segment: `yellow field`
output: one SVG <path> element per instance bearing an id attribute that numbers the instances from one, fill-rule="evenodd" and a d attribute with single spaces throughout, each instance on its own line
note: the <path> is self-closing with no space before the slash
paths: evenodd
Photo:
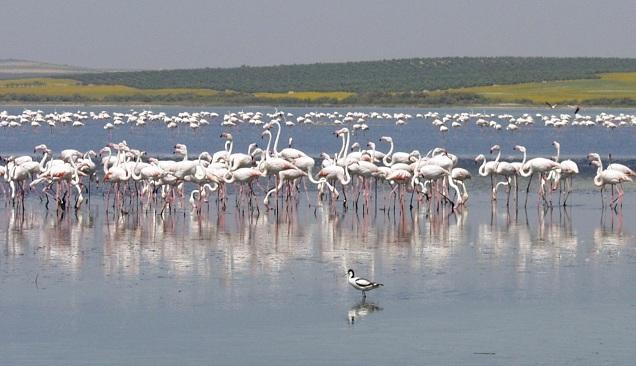
<path id="1" fill-rule="evenodd" d="M 219 94 L 215 91 L 206 89 L 140 89 L 117 85 L 83 85 L 74 80 L 66 79 L 42 78 L 24 79 L 4 80 L 0 81 L 0 95 L 12 94 L 19 95 L 58 96 L 69 96 L 78 95 L 95 100 L 101 100 L 107 96 L 132 96 L 145 95 L 149 96 L 172 95 L 179 95 L 184 94 L 202 96 L 213 96 Z"/>
<path id="2" fill-rule="evenodd" d="M 526 83 L 463 88 L 438 91 L 433 93 L 454 92 L 467 92 L 479 94 L 496 102 L 512 102 L 527 100 L 540 105 L 545 102 L 558 103 L 565 101 L 581 101 L 589 99 L 610 99 L 629 98 L 636 99 L 636 72 L 614 73 L 601 74 L 599 79 L 590 79 Z M 179 88 L 169 89 L 141 89 L 118 85 L 83 85 L 79 82 L 71 79 L 35 78 L 26 79 L 0 80 L 0 97 L 10 95 L 11 100 L 19 100 L 21 95 L 28 99 L 27 96 L 56 97 L 68 97 L 79 96 L 87 100 L 98 102 L 116 100 L 129 97 L 133 100 L 141 100 L 145 97 L 150 98 L 155 97 L 159 100 L 174 100 L 185 101 L 189 100 L 224 101 L 230 100 L 233 96 L 231 92 L 220 93 L 209 89 L 183 89 Z M 341 101 L 356 94 L 351 92 L 333 91 L 335 92 L 297 92 L 275 93 L 253 93 L 254 98 L 274 102 L 287 100 L 310 101 L 318 101 L 328 99 Z"/>
<path id="3" fill-rule="evenodd" d="M 526 83 L 507 85 L 499 85 L 453 89 L 448 91 L 455 92 L 467 92 L 476 93 L 488 98 L 492 98 L 506 102 L 512 102 L 524 99 L 530 100 L 537 104 L 541 104 L 547 101 L 553 103 L 569 100 L 580 100 L 603 98 L 631 98 L 636 99 L 636 72 L 628 73 L 615 73 L 601 74 L 599 79 L 558 81 Z"/>
<path id="4" fill-rule="evenodd" d="M 77 95 L 96 101 L 101 101 L 108 97 L 168 96 L 190 95 L 198 97 L 212 97 L 220 95 L 217 91 L 206 89 L 181 88 L 169 89 L 141 89 L 118 85 L 83 85 L 77 81 L 69 79 L 41 78 L 28 79 L 0 80 L 0 96 L 9 94 L 18 95 L 28 95 L 53 97 L 57 96 L 66 97 Z M 342 100 L 354 94 L 347 92 L 291 92 L 287 93 L 254 93 L 255 97 L 274 101 L 283 99 L 316 100 L 326 98 Z"/>
<path id="5" fill-rule="evenodd" d="M 290 92 L 286 93 L 254 93 L 255 96 L 259 98 L 270 99 L 274 100 L 281 99 L 288 99 L 311 100 L 315 100 L 327 98 L 331 99 L 342 100 L 355 94 L 354 93 L 348 92 Z"/>

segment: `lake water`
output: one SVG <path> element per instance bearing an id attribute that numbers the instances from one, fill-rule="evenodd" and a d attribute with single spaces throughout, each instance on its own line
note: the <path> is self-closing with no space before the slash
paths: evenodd
<path id="1" fill-rule="evenodd" d="M 276 215 L 271 211 L 250 212 L 230 205 L 224 213 L 211 201 L 198 217 L 185 207 L 161 216 L 151 211 L 107 212 L 99 191 L 79 212 L 47 210 L 36 194 L 31 194 L 23 211 L 15 209 L 2 197 L 0 203 L 0 363 L 10 365 L 158 365 L 245 364 L 362 365 L 410 364 L 455 365 L 633 365 L 633 336 L 636 331 L 636 244 L 633 227 L 636 204 L 633 188 L 628 188 L 621 210 L 601 210 L 600 197 L 589 181 L 591 168 L 580 165 L 584 176 L 577 178 L 570 208 L 538 208 L 534 193 L 527 208 L 506 208 L 501 200 L 492 206 L 488 192 L 489 180 L 475 176 L 469 184 L 471 195 L 467 209 L 452 213 L 448 208 L 430 212 L 421 206 L 382 210 L 383 200 L 367 212 L 343 208 L 341 202 L 316 206 L 314 192 L 310 192 L 311 208 L 305 198 Z M 518 142 L 537 147 L 530 154 L 552 154 L 551 140 L 560 140 L 564 155 L 583 156 L 592 150 L 634 159 L 633 129 L 563 129 L 558 131 L 536 126 L 515 134 L 470 128 L 454 130 L 443 136 L 416 120 L 401 128 L 375 121 L 361 142 L 389 133 L 405 151 L 415 147 L 423 151 L 441 143 L 464 157 L 487 151 L 494 142 L 510 148 Z M 47 143 L 57 151 L 64 147 L 97 150 L 109 140 L 127 139 L 129 144 L 159 154 L 169 154 L 174 142 L 186 142 L 192 152 L 220 150 L 219 127 L 213 125 L 194 134 L 187 129 L 175 131 L 160 127 L 115 130 L 111 136 L 100 127 L 54 131 L 8 130 L 0 136 L 1 152 L 29 152 L 36 143 Z M 312 152 L 337 151 L 340 143 L 330 134 L 334 126 L 290 128 L 298 146 Z M 386 285 L 368 293 L 366 300 L 345 282 L 347 268 Z M 261 134 L 258 127 L 244 126 L 232 132 L 238 144 L 246 145 Z M 475 168 L 465 160 L 461 164 L 475 172 Z"/>
<path id="2" fill-rule="evenodd" d="M 414 118 L 405 125 L 396 127 L 393 120 L 369 120 L 369 131 L 353 134 L 352 143 L 356 141 L 365 146 L 368 141 L 375 141 L 380 152 L 388 150 L 388 144 L 377 142 L 381 135 L 393 136 L 397 150 L 406 151 L 419 150 L 423 153 L 436 146 L 447 147 L 449 151 L 463 157 L 473 156 L 479 153 L 487 154 L 490 147 L 495 144 L 502 145 L 502 157 L 515 156 L 520 159 L 520 155 L 513 150 L 514 145 L 519 144 L 527 147 L 529 155 L 551 155 L 555 153 L 552 141 L 557 139 L 561 144 L 561 154 L 565 157 L 584 157 L 590 152 L 599 152 L 605 159 L 610 152 L 617 157 L 636 158 L 636 145 L 632 143 L 636 136 L 636 128 L 630 127 L 616 129 L 572 127 L 558 129 L 547 127 L 536 117 L 534 126 L 522 127 L 516 132 L 477 127 L 473 120 L 461 128 L 450 128 L 450 132 L 442 133 L 427 120 Z M 127 113 L 133 109 L 139 111 L 146 109 L 171 115 L 176 115 L 181 112 L 196 112 L 203 111 L 216 112 L 221 116 L 209 125 L 194 131 L 185 125 L 173 130 L 167 129 L 163 122 L 148 122 L 145 127 L 134 127 L 127 125 L 108 131 L 102 129 L 106 121 L 86 120 L 86 127 L 78 128 L 57 126 L 52 132 L 47 125 L 34 129 L 30 127 L 0 129 L 1 154 L 17 154 L 32 153 L 34 145 L 43 143 L 58 152 L 66 148 L 74 148 L 82 151 L 101 148 L 108 142 L 118 142 L 125 139 L 129 145 L 155 155 L 170 155 L 176 143 L 186 144 L 191 155 L 205 150 L 211 152 L 223 149 L 224 141 L 219 136 L 222 131 L 231 131 L 234 137 L 236 152 L 246 152 L 250 143 L 257 142 L 264 148 L 267 141 L 261 139 L 262 126 L 244 124 L 230 129 L 219 126 L 224 113 L 246 111 L 273 113 L 275 108 L 199 107 L 144 107 L 133 108 L 111 107 L 57 107 L 43 106 L 29 108 L 33 110 L 40 109 L 45 113 L 69 111 L 102 111 Z M 311 156 L 319 156 L 320 152 L 336 153 L 340 148 L 340 140 L 332 135 L 338 126 L 325 122 L 314 125 L 299 125 L 289 128 L 283 127 L 279 148 L 286 147 L 289 135 L 294 138 L 294 146 L 302 149 Z M 480 108 L 414 109 L 410 108 L 287 108 L 283 110 L 297 116 L 314 111 L 346 113 L 350 111 L 418 114 L 436 110 L 443 115 L 466 112 L 521 115 L 523 113 L 556 115 L 573 112 L 567 110 Z M 580 113 L 593 116 L 602 112 L 636 114 L 636 109 L 586 109 Z M 19 107 L 0 107 L 11 114 L 19 114 L 25 108 Z M 263 121 L 268 122 L 268 118 L 264 116 Z"/>

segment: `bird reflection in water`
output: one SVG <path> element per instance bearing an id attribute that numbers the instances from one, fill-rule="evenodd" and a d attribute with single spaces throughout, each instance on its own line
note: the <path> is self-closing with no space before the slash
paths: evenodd
<path id="1" fill-rule="evenodd" d="M 319 207 L 299 205 L 289 210 L 253 212 L 230 208 L 222 212 L 204 210 L 198 216 L 187 210 L 159 215 L 141 210 L 132 210 L 125 214 L 116 211 L 107 213 L 100 203 L 74 214 L 60 215 L 53 210 L 45 211 L 38 200 L 27 200 L 25 209 L 0 207 L 0 248 L 4 249 L 4 262 L 17 267 L 23 256 L 33 253 L 39 265 L 55 267 L 73 275 L 82 273 L 89 263 L 99 263 L 98 270 L 109 276 L 119 276 L 123 278 L 176 277 L 218 278 L 226 287 L 232 287 L 237 278 L 266 276 L 273 287 L 278 286 L 284 273 L 300 259 L 343 266 L 353 263 L 366 267 L 369 274 L 383 266 L 405 266 L 413 272 L 444 273 L 455 264 L 454 259 L 473 255 L 484 267 L 512 263 L 517 272 L 519 287 L 526 286 L 531 277 L 526 275 L 539 266 L 546 271 L 566 265 L 577 265 L 592 252 L 598 254 L 618 254 L 628 246 L 633 237 L 624 233 L 622 211 L 605 211 L 599 226 L 595 214 L 591 220 L 580 215 L 574 226 L 571 216 L 577 209 L 559 207 L 518 210 L 493 206 L 490 219 L 487 212 L 490 204 L 475 198 L 471 206 L 460 210 L 417 208 L 368 214 L 333 209 L 327 204 Z M 350 309 L 355 317 L 377 310 L 374 304 Z M 578 237 L 593 230 L 593 246 Z M 591 221 L 593 227 L 586 230 Z"/>
<path id="2" fill-rule="evenodd" d="M 355 321 L 361 319 L 374 312 L 378 311 L 382 311 L 383 309 L 374 303 L 366 300 L 364 297 L 362 300 L 351 307 L 347 313 L 347 319 L 350 325 L 354 325 Z"/>
<path id="3" fill-rule="evenodd" d="M 608 210 L 608 214 L 603 210 L 601 217 L 600 226 L 595 229 L 593 234 L 594 246 L 594 250 L 597 255 L 603 254 L 609 257 L 617 257 L 626 246 L 632 236 L 625 233 L 623 229 L 623 213 L 621 209 L 617 210 Z"/>

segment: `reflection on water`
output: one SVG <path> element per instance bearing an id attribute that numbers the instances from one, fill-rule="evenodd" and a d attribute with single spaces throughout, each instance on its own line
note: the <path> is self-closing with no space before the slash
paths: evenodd
<path id="1" fill-rule="evenodd" d="M 621 211 L 607 210 L 601 218 L 600 226 L 596 227 L 593 232 L 594 250 L 596 255 L 614 259 L 620 255 L 622 250 L 628 246 L 628 242 L 633 239 L 633 236 L 624 232 L 623 223 L 623 212 Z"/>
<path id="2" fill-rule="evenodd" d="M 369 341 L 382 365 L 392 361 L 380 358 L 394 349 L 395 342 L 418 345 L 405 351 L 415 357 L 424 351 L 446 364 L 468 328 L 474 333 L 468 353 L 491 348 L 493 344 L 507 344 L 496 352 L 503 355 L 510 348 L 532 360 L 542 352 L 526 351 L 525 345 L 535 339 L 527 334 L 558 334 L 574 323 L 570 337 L 558 337 L 556 349 L 569 346 L 563 339 L 576 339 L 575 334 L 616 334 L 635 300 L 636 249 L 630 227 L 622 218 L 634 216 L 634 202 L 628 197 L 622 211 L 601 211 L 595 202 L 570 208 L 511 210 L 493 207 L 486 191 L 472 195 L 470 206 L 461 211 L 416 209 L 358 214 L 328 206 L 314 208 L 300 204 L 287 211 L 251 213 L 230 207 L 226 212 L 204 209 L 201 215 L 191 215 L 190 210 L 179 209 L 163 216 L 144 211 L 108 212 L 97 202 L 76 214 L 44 209 L 38 199 L 29 199 L 23 211 L 0 206 L 0 290 L 13 296 L 0 296 L 0 307 L 17 315 L 0 321 L 4 329 L 24 329 L 16 334 L 6 333 L 4 343 L 18 345 L 9 350 L 11 364 L 28 364 L 22 357 L 34 348 L 41 365 L 54 357 L 74 360 L 67 364 L 86 364 L 95 359 L 95 350 L 104 345 L 106 361 L 111 353 L 121 355 L 116 364 L 162 364 L 153 361 L 167 354 L 171 364 L 180 364 L 185 350 L 195 349 L 200 358 L 186 364 L 199 364 L 224 354 L 221 364 L 262 362 L 262 350 L 272 350 L 262 364 L 279 364 L 278 354 L 294 353 L 297 363 L 312 364 L 321 358 L 303 359 L 331 346 L 337 356 L 368 363 Z M 364 299 L 348 284 L 343 275 L 348 268 L 386 285 Z M 594 318 L 598 307 L 606 303 L 604 315 L 622 306 L 613 323 L 579 321 Z M 148 349 L 148 344 L 156 344 L 156 358 L 135 359 L 135 349 Z M 72 347 L 52 343 L 68 323 L 74 327 L 62 337 Z M 266 345 L 255 351 L 241 346 L 248 343 Z M 596 339 L 584 340 L 586 347 L 599 344 Z M 631 339 L 626 335 L 616 338 L 619 345 Z M 123 339 L 135 346 L 123 347 L 117 341 Z M 38 337 L 44 331 L 46 348 Z M 544 350 L 544 343 L 533 346 L 535 350 Z M 342 324 L 345 312 L 350 328 Z M 50 353 L 58 349 L 65 357 Z M 579 202 L 586 202 L 583 195 L 576 197 Z M 563 322 L 562 314 L 572 314 Z"/>
<path id="3" fill-rule="evenodd" d="M 361 301 L 352 306 L 347 313 L 347 320 L 352 326 L 355 322 L 360 320 L 370 314 L 377 311 L 382 311 L 383 309 L 374 303 L 370 301 L 368 301 L 363 297 Z"/>
<path id="4" fill-rule="evenodd" d="M 202 215 L 192 215 L 185 210 L 161 216 L 141 211 L 125 215 L 105 212 L 102 207 L 95 205 L 76 214 L 67 214 L 43 210 L 39 202 L 31 200 L 24 211 L 17 211 L 8 206 L 0 210 L 0 218 L 7 224 L 2 228 L 6 262 L 16 270 L 17 258 L 33 255 L 40 265 L 52 267 L 74 274 L 81 272 L 89 256 L 97 256 L 103 276 L 127 278 L 150 274 L 176 277 L 217 277 L 228 285 L 235 274 L 254 275 L 262 272 L 275 279 L 290 260 L 309 259 L 327 263 L 331 268 L 342 270 L 354 266 L 363 266 L 371 278 L 377 268 L 402 266 L 411 271 L 447 272 L 467 250 L 473 253 L 479 265 L 497 266 L 512 265 L 521 278 L 532 266 L 546 270 L 564 265 L 575 265 L 590 255 L 586 250 L 599 254 L 618 255 L 632 237 L 624 232 L 622 212 L 602 213 L 600 226 L 596 220 L 594 227 L 586 217 L 577 227 L 594 228 L 591 234 L 594 246 L 583 250 L 579 248 L 579 231 L 572 218 L 572 208 L 559 208 L 513 211 L 475 202 L 470 210 L 429 212 L 421 210 L 388 213 L 382 212 L 360 215 L 354 212 L 339 212 L 327 207 L 294 209 L 275 215 L 271 213 L 251 214 L 239 210 L 220 213 L 205 210 Z"/>

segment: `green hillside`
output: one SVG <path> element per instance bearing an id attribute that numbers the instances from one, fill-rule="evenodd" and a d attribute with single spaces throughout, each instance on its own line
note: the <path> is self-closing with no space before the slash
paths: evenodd
<path id="1" fill-rule="evenodd" d="M 598 73 L 636 71 L 636 59 L 612 58 L 579 58 L 464 57 L 460 58 L 419 58 L 363 62 L 329 63 L 259 67 L 215 68 L 82 74 L 63 76 L 89 84 L 100 84 L 121 85 L 143 89 L 182 88 L 210 89 L 219 91 L 228 90 L 250 93 L 261 92 L 316 92 L 337 91 L 363 93 L 384 92 L 400 92 L 447 89 L 464 87 L 549 81 L 598 78 Z"/>

